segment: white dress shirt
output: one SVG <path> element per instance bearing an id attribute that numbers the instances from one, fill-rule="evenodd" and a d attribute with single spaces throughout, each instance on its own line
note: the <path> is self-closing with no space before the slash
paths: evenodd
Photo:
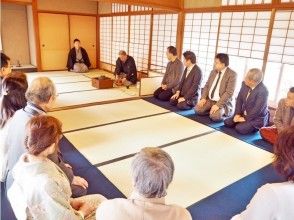
<path id="1" fill-rule="evenodd" d="M 282 183 L 267 184 L 258 189 L 257 193 L 254 196 L 247 207 L 245 211 L 238 215 L 234 216 L 231 220 L 294 220 L 294 182 L 284 182 Z"/>
<path id="2" fill-rule="evenodd" d="M 193 68 L 196 64 L 194 64 L 189 67 L 187 67 L 187 68 L 186 79 Z"/>
<path id="3" fill-rule="evenodd" d="M 216 75 L 216 76 L 213 82 L 209 92 L 209 99 L 210 99 L 214 101 L 219 101 L 220 97 L 219 95 L 220 85 L 223 77 L 227 69 L 227 67 L 225 68 L 221 71 L 222 72 L 217 74 L 220 74 L 221 74 L 220 79 L 216 88 L 215 93 L 214 91 L 214 95 L 213 99 L 212 96 L 211 98 L 212 92 L 216 84 L 218 77 L 218 75 Z"/>

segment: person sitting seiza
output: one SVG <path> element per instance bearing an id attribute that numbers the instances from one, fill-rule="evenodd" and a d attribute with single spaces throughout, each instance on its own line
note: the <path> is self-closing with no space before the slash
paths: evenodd
<path id="1" fill-rule="evenodd" d="M 258 131 L 262 127 L 267 125 L 269 121 L 268 98 L 268 90 L 262 82 L 263 74 L 261 70 L 255 68 L 250 70 L 246 75 L 243 83 L 239 93 L 237 99 L 235 110 L 233 117 L 227 118 L 224 122 L 226 127 L 235 127 L 236 131 L 242 134 L 246 134 Z"/>

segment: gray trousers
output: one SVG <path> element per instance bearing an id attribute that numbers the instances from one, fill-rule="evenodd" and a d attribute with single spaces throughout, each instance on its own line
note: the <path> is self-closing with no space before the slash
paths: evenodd
<path id="1" fill-rule="evenodd" d="M 196 114 L 201 115 L 209 115 L 209 116 L 213 121 L 218 122 L 224 120 L 225 116 L 225 110 L 224 108 L 220 108 L 219 110 L 214 113 L 210 114 L 210 110 L 213 105 L 216 104 L 216 101 L 213 101 L 209 99 L 207 99 L 207 100 L 203 107 L 198 107 L 198 105 L 196 105 L 194 109 L 196 113 Z"/>
<path id="2" fill-rule="evenodd" d="M 78 73 L 85 73 L 89 71 L 88 67 L 83 63 L 75 63 L 72 71 Z"/>

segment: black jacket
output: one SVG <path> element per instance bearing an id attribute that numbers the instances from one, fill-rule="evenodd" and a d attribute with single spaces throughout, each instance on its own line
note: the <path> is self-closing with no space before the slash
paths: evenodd
<path id="1" fill-rule="evenodd" d="M 259 129 L 264 126 L 268 125 L 269 116 L 269 112 L 267 104 L 268 100 L 268 91 L 264 84 L 262 82 L 256 86 L 257 87 L 252 90 L 246 101 L 246 98 L 250 89 L 243 81 L 243 83 L 237 98 L 235 110 L 235 114 L 233 115 L 241 115 L 245 117 L 246 121 L 251 122 L 251 123 L 255 128 Z M 243 115 L 246 110 L 247 115 Z"/>
<path id="2" fill-rule="evenodd" d="M 186 101 L 190 103 L 191 104 L 196 105 L 200 93 L 200 89 L 202 78 L 202 72 L 200 68 L 196 65 L 191 69 L 191 70 L 188 76 L 186 77 L 187 72 L 187 68 L 185 68 L 184 72 L 178 87 L 179 88 L 175 89 L 180 91 L 180 97 L 184 97 Z"/>
<path id="3" fill-rule="evenodd" d="M 118 58 L 116 62 L 115 74 L 118 75 L 122 74 L 120 73 L 125 73 L 126 75 L 126 79 L 134 84 L 137 82 L 137 71 L 135 62 L 133 58 L 134 57 L 129 56 L 128 57 L 125 63 L 124 63 Z"/>
<path id="4" fill-rule="evenodd" d="M 69 71 L 72 69 L 73 69 L 74 65 L 76 62 L 76 52 L 75 48 L 73 48 L 69 51 L 67 63 L 67 67 Z M 88 55 L 85 49 L 81 47 L 80 50 L 81 48 L 82 57 L 84 61 L 84 64 L 89 68 L 91 65 Z"/>

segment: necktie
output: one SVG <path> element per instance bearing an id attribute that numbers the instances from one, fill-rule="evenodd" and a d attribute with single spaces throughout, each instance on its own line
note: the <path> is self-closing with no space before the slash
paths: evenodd
<path id="1" fill-rule="evenodd" d="M 250 95 L 252 91 L 252 89 L 250 88 L 247 95 L 246 100 L 247 102 L 247 100 Z"/>
<path id="2" fill-rule="evenodd" d="M 211 98 L 213 99 L 215 91 L 217 87 L 220 80 L 221 75 L 221 71 L 220 73 L 219 71 L 217 81 L 213 89 L 211 94 Z"/>

